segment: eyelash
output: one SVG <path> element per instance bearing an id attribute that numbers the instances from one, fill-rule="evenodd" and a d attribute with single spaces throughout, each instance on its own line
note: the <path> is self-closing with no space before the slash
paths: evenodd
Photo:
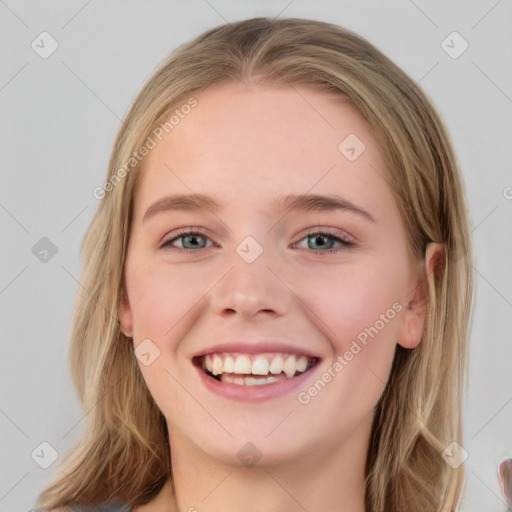
<path id="1" fill-rule="evenodd" d="M 315 235 L 325 237 L 340 243 L 343 246 L 336 249 L 320 250 L 312 249 L 308 251 L 321 256 L 333 254 L 340 252 L 340 251 L 349 249 L 355 246 L 354 243 L 343 238 L 323 230 L 315 230 L 307 233 L 300 241 L 292 245 L 295 247 L 298 243 L 307 238 Z M 199 231 L 193 231 L 185 229 L 176 232 L 174 237 L 164 242 L 160 247 L 162 249 L 168 249 L 191 253 L 196 251 L 199 249 L 188 249 L 176 247 L 172 247 L 171 244 L 180 238 L 187 235 L 208 237 L 203 233 Z"/>

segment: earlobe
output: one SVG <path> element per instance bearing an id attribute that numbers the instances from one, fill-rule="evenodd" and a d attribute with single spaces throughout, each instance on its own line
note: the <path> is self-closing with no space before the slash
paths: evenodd
<path id="1" fill-rule="evenodd" d="M 435 276 L 439 269 L 440 264 L 444 264 L 445 253 L 443 244 L 435 242 L 430 242 L 426 248 L 425 255 L 424 274 L 418 277 L 416 283 L 412 296 L 407 303 L 398 335 L 397 343 L 401 346 L 408 349 L 416 348 L 420 344 L 422 337 L 424 325 L 428 307 L 430 295 L 434 292 Z"/>
<path id="2" fill-rule="evenodd" d="M 133 317 L 131 308 L 127 294 L 123 291 L 118 311 L 118 315 L 121 331 L 126 337 L 133 337 Z"/>

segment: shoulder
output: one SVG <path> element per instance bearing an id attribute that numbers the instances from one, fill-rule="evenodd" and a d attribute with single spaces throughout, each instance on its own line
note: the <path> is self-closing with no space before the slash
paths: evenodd
<path id="1" fill-rule="evenodd" d="M 70 512 L 132 512 L 132 508 L 128 504 L 120 503 L 112 503 L 110 504 L 104 504 L 96 507 L 83 509 L 78 509 Z"/>
<path id="2" fill-rule="evenodd" d="M 94 505 L 96 506 L 73 507 L 69 512 L 132 512 L 132 509 L 130 505 L 122 503 L 107 503 L 109 504 Z M 45 512 L 47 511 L 41 510 L 33 510 L 30 512 Z"/>

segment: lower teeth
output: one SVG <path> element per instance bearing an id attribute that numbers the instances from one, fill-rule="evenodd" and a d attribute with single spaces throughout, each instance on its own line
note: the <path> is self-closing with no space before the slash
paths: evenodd
<path id="1" fill-rule="evenodd" d="M 283 373 L 276 375 L 263 376 L 259 375 L 258 376 L 248 375 L 230 374 L 224 373 L 220 375 L 214 375 L 208 372 L 207 373 L 208 375 L 214 378 L 220 382 L 244 386 L 250 386 L 265 385 L 273 383 L 282 380 L 288 380 L 288 377 Z M 299 371 L 296 375 L 300 375 Z"/>
<path id="2" fill-rule="evenodd" d="M 273 383 L 283 379 L 283 377 L 286 378 L 283 374 L 282 378 L 281 375 L 264 377 L 262 376 L 245 376 L 229 374 L 222 374 L 219 380 L 222 382 L 227 383 L 238 385 L 252 386 L 257 385 L 264 385 Z"/>

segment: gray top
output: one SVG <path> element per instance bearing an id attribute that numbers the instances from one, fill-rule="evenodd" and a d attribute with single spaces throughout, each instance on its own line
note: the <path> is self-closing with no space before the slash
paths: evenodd
<path id="1" fill-rule="evenodd" d="M 111 503 L 96 505 L 92 505 L 85 508 L 81 507 L 71 509 L 70 512 L 132 512 L 132 507 L 128 504 L 121 503 Z M 45 512 L 47 511 L 41 510 L 34 510 L 30 512 Z"/>

